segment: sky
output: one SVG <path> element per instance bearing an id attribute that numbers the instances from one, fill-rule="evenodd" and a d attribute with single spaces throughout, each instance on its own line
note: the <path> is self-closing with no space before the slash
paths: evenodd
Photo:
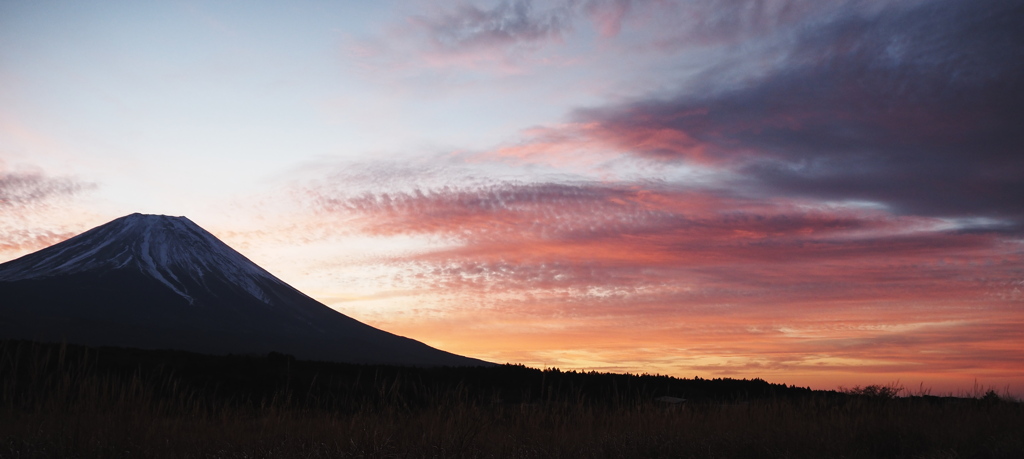
<path id="1" fill-rule="evenodd" d="M 713 378 L 753 378 L 820 389 L 897 383 L 916 393 L 967 395 L 980 388 L 1024 397 L 1024 58 L 1024 2 L 1004 0 L 683 0 L 159 2 L 0 0 L 0 262 L 11 260 L 132 212 L 186 216 L 288 283 L 356 320 L 466 356 L 537 367 Z"/>

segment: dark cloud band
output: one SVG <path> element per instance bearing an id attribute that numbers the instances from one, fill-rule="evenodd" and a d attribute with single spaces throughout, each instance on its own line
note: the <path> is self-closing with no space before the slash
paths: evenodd
<path id="1" fill-rule="evenodd" d="M 1015 220 L 1024 218 L 1024 159 L 1020 149 L 1024 139 L 1024 59 L 1024 27 L 1024 6 L 1014 2 L 995 1 L 981 2 L 945 1 L 928 3 L 907 9 L 890 9 L 870 15 L 840 16 L 801 33 L 778 69 L 738 87 L 579 111 L 574 115 L 579 123 L 598 123 L 606 138 L 641 147 L 628 150 L 632 153 L 657 160 L 704 161 L 739 171 L 753 191 L 834 200 L 861 200 L 881 203 L 901 213 L 940 216 L 985 216 Z M 672 139 L 665 132 L 678 132 L 684 143 L 644 142 L 637 135 Z M 705 145 L 702 158 L 693 158 L 693 141 Z"/>

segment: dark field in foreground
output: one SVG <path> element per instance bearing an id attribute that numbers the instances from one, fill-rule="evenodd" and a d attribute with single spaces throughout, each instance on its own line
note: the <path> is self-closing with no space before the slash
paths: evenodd
<path id="1" fill-rule="evenodd" d="M 297 361 L 282 355 L 214 357 L 180 352 L 77 347 L 12 341 L 0 343 L 0 457 L 247 457 L 667 457 L 1024 458 L 1024 405 L 990 395 L 981 398 L 895 397 L 887 391 L 855 395 L 790 387 L 760 381 L 687 379 L 654 376 L 544 371 L 511 365 L 483 368 L 396 368 Z M 686 404 L 663 404 L 654 399 L 660 396 L 686 397 Z"/>

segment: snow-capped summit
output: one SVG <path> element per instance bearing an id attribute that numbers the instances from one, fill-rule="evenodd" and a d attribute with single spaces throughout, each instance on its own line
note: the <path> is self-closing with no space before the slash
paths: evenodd
<path id="1" fill-rule="evenodd" d="M 305 295 L 264 270 L 185 217 L 135 214 L 116 219 L 62 242 L 0 265 L 0 338 L 18 338 L 133 347 L 178 349 L 216 353 L 263 353 L 275 351 L 307 358 L 337 361 L 426 365 L 478 365 L 486 362 L 454 355 L 374 328 L 343 315 Z"/>
<path id="2" fill-rule="evenodd" d="M 268 301 L 268 295 L 258 286 L 264 282 L 282 283 L 282 282 L 186 218 L 134 213 L 88 231 L 56 245 L 23 257 L 18 264 L 0 267 L 0 282 L 39 278 L 97 270 L 119 270 L 130 269 L 142 271 L 192 303 L 195 299 L 188 292 L 217 277 L 235 285 L 256 298 Z"/>

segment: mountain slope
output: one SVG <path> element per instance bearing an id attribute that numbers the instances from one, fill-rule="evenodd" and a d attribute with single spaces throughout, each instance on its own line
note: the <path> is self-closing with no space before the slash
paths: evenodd
<path id="1" fill-rule="evenodd" d="M 178 349 L 219 354 L 283 352 L 302 358 L 348 362 L 412 365 L 485 365 L 482 361 L 444 352 L 410 339 L 390 334 L 345 316 L 292 288 L 184 217 L 134 214 L 115 220 L 50 247 L 0 265 L 0 338 L 17 338 L 99 345 Z"/>

